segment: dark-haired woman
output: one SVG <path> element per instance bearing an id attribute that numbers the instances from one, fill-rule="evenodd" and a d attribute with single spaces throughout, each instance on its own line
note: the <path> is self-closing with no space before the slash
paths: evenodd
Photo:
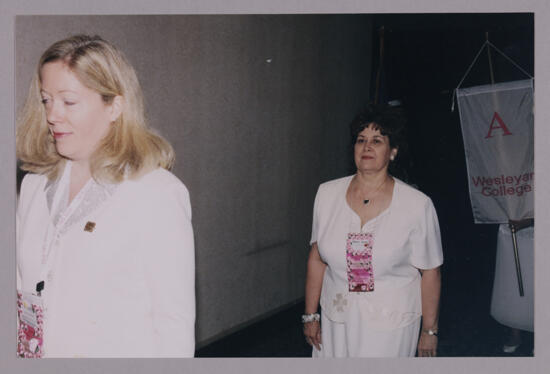
<path id="1" fill-rule="evenodd" d="M 356 174 L 321 184 L 315 199 L 312 234 L 306 283 L 305 313 L 302 317 L 306 339 L 313 347 L 313 357 L 389 357 L 412 356 L 435 356 L 437 351 L 438 313 L 441 280 L 439 268 L 443 261 L 438 219 L 430 198 L 391 175 L 387 169 L 396 159 L 403 144 L 404 121 L 398 108 L 387 106 L 371 106 L 352 122 Z M 316 313 L 320 304 L 323 316 Z"/>

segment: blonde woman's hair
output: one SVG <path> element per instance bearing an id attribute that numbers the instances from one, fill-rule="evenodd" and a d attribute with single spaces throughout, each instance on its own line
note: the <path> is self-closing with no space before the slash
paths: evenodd
<path id="1" fill-rule="evenodd" d="M 170 144 L 163 138 L 148 128 L 145 116 L 142 91 L 135 72 L 122 53 L 111 44 L 98 36 L 76 35 L 55 43 L 46 50 L 41 57 L 33 77 L 26 102 L 17 122 L 16 141 L 17 157 L 23 170 L 47 175 L 49 179 L 57 178 L 64 164 L 65 159 L 57 153 L 52 135 L 49 130 L 40 92 L 41 84 L 41 69 L 46 63 L 60 61 L 66 64 L 84 85 L 100 94 L 105 104 L 111 104 L 116 96 L 121 96 L 124 102 L 122 113 L 115 122 L 111 124 L 109 132 L 102 140 L 90 158 L 90 165 L 93 179 L 118 183 L 126 177 L 135 178 L 158 167 L 171 169 L 174 161 L 174 153 Z"/>

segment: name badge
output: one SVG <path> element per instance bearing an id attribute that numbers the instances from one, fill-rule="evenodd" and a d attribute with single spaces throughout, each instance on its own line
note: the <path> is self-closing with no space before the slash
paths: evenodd
<path id="1" fill-rule="evenodd" d="M 43 303 L 40 297 L 27 292 L 17 291 L 17 307 L 19 324 L 18 333 L 18 340 L 17 353 L 19 357 L 30 358 L 40 358 L 43 354 L 42 348 L 43 344 Z"/>
<path id="2" fill-rule="evenodd" d="M 372 249 L 374 239 L 372 233 L 348 233 L 346 245 L 347 274 L 348 278 L 348 286 L 350 292 L 370 292 L 374 290 L 374 280 L 372 260 Z"/>

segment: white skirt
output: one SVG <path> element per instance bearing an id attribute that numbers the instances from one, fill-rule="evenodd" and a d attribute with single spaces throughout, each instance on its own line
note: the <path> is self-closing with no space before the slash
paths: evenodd
<path id="1" fill-rule="evenodd" d="M 326 358 L 335 357 L 414 357 L 416 353 L 420 327 L 421 318 L 406 326 L 391 330 L 372 330 L 363 325 L 360 320 L 342 323 L 329 320 L 324 314 L 321 318 L 321 334 L 322 342 L 320 351 L 313 347 L 312 357 L 322 357 Z"/>
<path id="2" fill-rule="evenodd" d="M 530 331 L 534 331 L 534 257 L 533 253 L 534 247 L 534 227 L 529 227 L 521 230 L 516 233 L 524 292 L 524 296 L 519 295 L 518 281 L 514 256 L 512 237 L 510 230 L 507 225 L 500 225 L 497 242 L 497 250 L 494 281 L 491 305 L 491 314 L 499 323 L 513 328 Z"/>

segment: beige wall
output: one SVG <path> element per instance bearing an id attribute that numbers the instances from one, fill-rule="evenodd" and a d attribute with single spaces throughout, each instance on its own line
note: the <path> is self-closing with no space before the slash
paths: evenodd
<path id="1" fill-rule="evenodd" d="M 150 123 L 172 142 L 178 155 L 174 172 L 190 189 L 196 238 L 197 300 L 197 340 L 200 345 L 303 297 L 303 291 L 314 194 L 321 181 L 345 175 L 347 171 L 348 124 L 354 114 L 368 99 L 371 53 L 371 25 L 369 16 L 267 15 L 190 16 L 23 16 L 16 19 L 16 101 L 18 109 L 23 102 L 36 62 L 44 49 L 54 41 L 79 32 L 102 35 L 123 50 L 136 69 L 144 90 Z"/>

